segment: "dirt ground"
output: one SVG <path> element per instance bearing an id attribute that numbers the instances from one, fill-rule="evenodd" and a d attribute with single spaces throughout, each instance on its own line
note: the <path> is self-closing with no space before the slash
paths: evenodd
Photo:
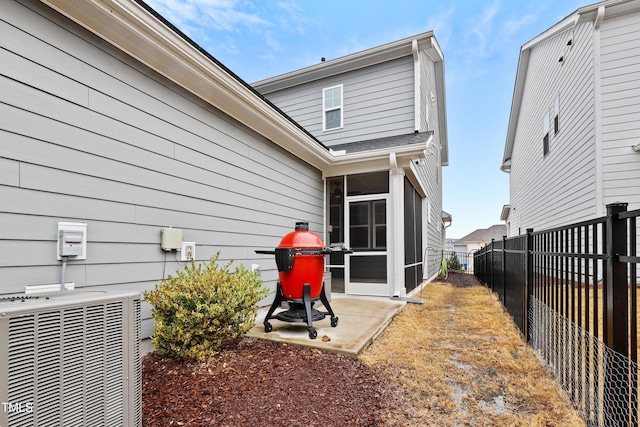
<path id="1" fill-rule="evenodd" d="M 246 338 L 235 347 L 226 349 L 206 364 L 167 360 L 152 352 L 143 358 L 143 425 L 147 427 L 170 426 L 448 426 L 578 426 L 584 425 L 543 369 L 531 349 L 524 345 L 515 326 L 495 297 L 485 288 L 478 285 L 473 276 L 451 273 L 447 283 L 427 284 L 420 296 L 425 304 L 408 304 L 370 348 L 357 360 L 313 349 L 262 340 Z"/>

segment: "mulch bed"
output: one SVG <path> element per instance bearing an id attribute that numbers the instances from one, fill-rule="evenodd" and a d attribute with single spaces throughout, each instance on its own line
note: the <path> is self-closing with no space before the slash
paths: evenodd
<path id="1" fill-rule="evenodd" d="M 197 363 L 163 358 L 154 352 L 143 357 L 143 427 L 192 426 L 382 426 L 384 419 L 401 420 L 409 415 L 398 408 L 408 407 L 399 386 L 387 380 L 384 373 L 377 371 L 357 360 L 309 348 L 250 338 L 245 338 L 235 346 L 221 352 L 206 365 Z M 455 286 L 465 287 L 479 284 L 473 275 L 450 272 L 447 282 Z"/>
<path id="2" fill-rule="evenodd" d="M 395 390 L 372 370 L 358 360 L 303 347 L 250 338 L 245 338 L 234 348 L 226 349 L 206 365 L 163 358 L 152 352 L 143 358 L 143 426 L 166 426 L 381 426 L 381 414 L 392 411 Z"/>
<path id="3" fill-rule="evenodd" d="M 476 277 L 472 274 L 463 273 L 455 270 L 448 270 L 448 277 L 446 283 L 459 288 L 463 288 L 480 285 L 480 283 Z"/>

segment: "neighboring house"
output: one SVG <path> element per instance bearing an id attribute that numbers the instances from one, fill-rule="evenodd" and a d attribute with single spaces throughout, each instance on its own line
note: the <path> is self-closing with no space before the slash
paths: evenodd
<path id="1" fill-rule="evenodd" d="M 497 224 L 485 229 L 478 229 L 461 238 L 456 240 L 453 244 L 453 249 L 465 269 L 473 269 L 473 253 L 479 249 L 492 242 L 492 240 L 498 241 L 503 239 L 506 234 L 506 226 L 503 224 Z"/>
<path id="2" fill-rule="evenodd" d="M 464 253 L 471 253 L 483 247 L 487 244 L 492 242 L 492 240 L 501 240 L 506 234 L 506 228 L 504 224 L 497 224 L 485 229 L 478 229 L 461 238 L 456 240 L 453 244 L 454 251 Z"/>
<path id="3" fill-rule="evenodd" d="M 441 175 L 425 152 L 429 132 L 417 134 L 424 140 L 394 149 L 385 146 L 371 151 L 334 155 L 325 145 L 144 4 L 133 0 L 86 0 L 78 3 L 65 0 L 4 0 L 0 2 L 0 249 L 0 294 L 23 292 L 27 286 L 59 283 L 62 266 L 56 255 L 58 222 L 87 224 L 86 259 L 68 261 L 66 279 L 78 288 L 97 290 L 120 289 L 143 291 L 151 288 L 183 265 L 176 252 L 161 249 L 161 230 L 167 226 L 182 230 L 182 241 L 195 242 L 196 261 L 206 261 L 220 250 L 222 259 L 260 267 L 264 283 L 274 290 L 278 275 L 273 256 L 257 255 L 255 249 L 272 249 L 301 219 L 327 241 L 325 221 L 327 177 L 342 173 L 359 179 L 363 190 L 373 183 L 357 174 L 371 171 L 371 163 L 391 165 L 392 176 L 387 205 L 395 221 L 385 234 L 394 241 L 396 230 L 404 230 L 404 206 L 420 206 L 421 196 L 403 198 L 407 180 L 427 195 L 423 174 Z M 389 263 L 389 294 L 405 292 L 403 270 Z M 405 261 L 404 238 L 389 248 L 389 259 Z M 143 308 L 143 336 L 150 335 L 153 325 L 148 305 Z M 440 223 L 439 207 L 434 201 L 431 223 Z M 374 235 L 379 243 L 385 233 Z"/>
<path id="4" fill-rule="evenodd" d="M 523 46 L 520 55 L 503 160 L 501 169 L 510 173 L 510 202 L 503 207 L 501 218 L 506 221 L 508 236 L 523 234 L 528 227 L 540 230 L 606 215 L 605 205 L 615 202 L 628 202 L 630 210 L 640 208 L 640 59 L 640 1 L 609 0 L 581 8 Z"/>
<path id="5" fill-rule="evenodd" d="M 331 257 L 332 288 L 338 284 L 348 294 L 385 295 L 409 292 L 424 279 L 437 275 L 445 240 L 444 222 L 452 220 L 442 209 L 442 167 L 448 165 L 448 149 L 444 76 L 444 58 L 432 31 L 328 61 L 254 83 L 256 89 L 331 149 L 337 159 L 356 158 L 361 160 L 357 167 L 334 166 L 322 171 L 326 180 L 327 208 L 327 230 L 330 242 L 343 242 L 355 251 L 352 255 Z M 403 163 L 397 160 L 407 151 L 416 150 L 423 154 Z M 427 248 L 438 248 L 434 253 Z"/>
<path id="6" fill-rule="evenodd" d="M 453 238 L 446 238 L 444 250 L 448 252 L 454 251 L 454 242 L 458 240 L 459 239 Z"/>

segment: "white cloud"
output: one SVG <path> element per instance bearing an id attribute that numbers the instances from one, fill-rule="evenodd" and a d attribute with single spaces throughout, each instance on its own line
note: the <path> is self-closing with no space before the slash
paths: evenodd
<path id="1" fill-rule="evenodd" d="M 240 2 L 236 0 L 148 0 L 150 5 L 180 29 L 187 26 L 205 28 L 209 27 L 213 29 L 228 31 L 237 31 L 239 26 L 252 27 L 267 27 L 271 24 L 252 11 L 256 6 L 250 2 Z"/>
<path id="2" fill-rule="evenodd" d="M 279 22 L 283 29 L 290 29 L 296 32 L 300 35 L 305 35 L 305 26 L 308 25 L 308 19 L 304 15 L 302 8 L 294 1 L 280 1 L 276 5 L 285 12 L 285 16 L 280 18 Z"/>
<path id="3" fill-rule="evenodd" d="M 280 43 L 272 31 L 269 30 L 265 32 L 264 36 L 265 38 L 265 42 L 268 47 L 273 50 L 278 51 L 282 50 L 282 47 Z"/>
<path id="4" fill-rule="evenodd" d="M 470 50 L 476 58 L 483 57 L 487 54 L 487 50 L 490 50 L 496 37 L 494 30 L 494 19 L 501 9 L 498 2 L 485 6 L 482 12 L 479 16 L 473 17 L 467 20 L 467 27 L 470 31 L 467 37 L 468 41 L 474 48 Z"/>
<path id="5" fill-rule="evenodd" d="M 434 15 L 430 16 L 427 22 L 427 30 L 432 30 L 441 46 L 449 45 L 448 44 L 452 34 L 453 25 L 452 18 L 457 10 L 453 7 L 449 7 L 448 9 L 439 11 Z"/>

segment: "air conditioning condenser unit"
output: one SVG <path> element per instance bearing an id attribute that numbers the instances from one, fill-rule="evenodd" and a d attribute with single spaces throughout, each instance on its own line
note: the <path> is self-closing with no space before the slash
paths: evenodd
<path id="1" fill-rule="evenodd" d="M 141 427 L 142 395 L 140 294 L 134 292 L 76 291 L 40 294 L 0 295 L 0 427 L 64 426 L 93 427 Z"/>

